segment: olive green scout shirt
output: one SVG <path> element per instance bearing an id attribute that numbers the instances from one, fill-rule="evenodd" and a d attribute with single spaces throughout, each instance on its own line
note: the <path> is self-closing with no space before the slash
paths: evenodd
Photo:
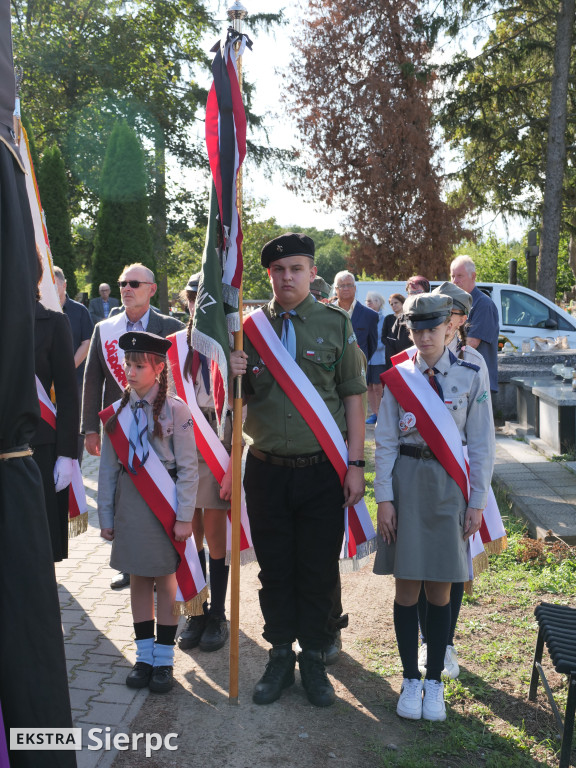
<path id="1" fill-rule="evenodd" d="M 365 364 L 348 316 L 343 310 L 315 301 L 313 295 L 309 295 L 295 310 L 296 315 L 292 317 L 296 338 L 296 361 L 324 400 L 345 438 L 347 433 L 343 399 L 352 395 L 361 395 L 366 391 Z M 312 431 L 265 365 L 245 334 L 244 349 L 248 356 L 248 368 L 244 380 L 244 390 L 248 398 L 247 417 L 244 424 L 244 433 L 247 444 L 269 454 L 280 456 L 294 456 L 318 453 L 322 449 Z M 280 338 L 282 331 L 282 308 L 274 298 L 263 310 Z"/>

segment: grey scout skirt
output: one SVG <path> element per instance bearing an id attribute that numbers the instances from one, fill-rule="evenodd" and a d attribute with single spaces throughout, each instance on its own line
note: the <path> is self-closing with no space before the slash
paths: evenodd
<path id="1" fill-rule="evenodd" d="M 175 573 L 180 561 L 179 556 L 160 522 L 137 490 L 128 473 L 123 469 L 119 475 L 115 498 L 114 535 L 110 562 L 111 568 L 130 574 L 147 577 L 155 577 Z"/>
<path id="2" fill-rule="evenodd" d="M 445 582 L 466 582 L 469 577 L 467 552 L 468 544 L 463 538 L 463 531 L 466 503 L 459 487 L 436 459 L 418 459 L 400 454 L 395 464 L 393 472 L 394 505 L 397 513 L 397 541 L 389 545 L 378 533 L 378 547 L 373 569 L 376 574 L 382 575 L 391 574 L 400 579 Z"/>

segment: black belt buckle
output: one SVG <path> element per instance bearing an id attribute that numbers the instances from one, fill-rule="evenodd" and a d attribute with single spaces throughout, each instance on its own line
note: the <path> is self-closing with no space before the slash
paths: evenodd
<path id="1" fill-rule="evenodd" d="M 434 455 L 432 451 L 429 447 L 425 447 L 421 449 L 421 458 L 426 460 L 434 458 Z"/>
<path id="2" fill-rule="evenodd" d="M 310 462 L 310 458 L 308 457 L 297 457 L 295 460 L 295 467 L 298 468 L 303 468 L 309 466 Z"/>

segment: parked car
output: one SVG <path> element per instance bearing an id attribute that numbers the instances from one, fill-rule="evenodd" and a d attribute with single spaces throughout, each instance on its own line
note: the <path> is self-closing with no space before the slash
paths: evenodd
<path id="1" fill-rule="evenodd" d="M 559 336 L 566 336 L 570 348 L 576 348 L 576 318 L 533 290 L 518 285 L 478 282 L 477 286 L 493 300 L 497 308 L 500 321 L 500 336 L 509 341 L 516 347 L 520 348 L 523 340 L 530 340 L 535 337 L 546 338 L 555 338 Z M 386 313 L 391 312 L 388 302 L 389 296 L 393 293 L 405 294 L 405 282 L 393 281 L 357 281 L 356 299 L 364 303 L 367 291 L 375 291 L 383 295 L 386 300 Z M 431 285 L 433 289 L 439 285 L 441 281 L 432 281 Z"/>

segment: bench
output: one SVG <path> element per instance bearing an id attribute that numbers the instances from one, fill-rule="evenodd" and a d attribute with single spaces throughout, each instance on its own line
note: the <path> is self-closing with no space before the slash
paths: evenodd
<path id="1" fill-rule="evenodd" d="M 562 741 L 559 768 L 567 768 L 570 764 L 570 757 L 573 735 L 576 706 L 576 608 L 546 603 L 542 603 L 534 609 L 539 629 L 534 658 L 528 699 L 535 702 L 539 678 L 544 687 L 557 722 Z M 563 720 L 555 701 L 541 664 L 544 646 L 545 644 L 556 672 L 568 675 L 568 696 Z"/>

